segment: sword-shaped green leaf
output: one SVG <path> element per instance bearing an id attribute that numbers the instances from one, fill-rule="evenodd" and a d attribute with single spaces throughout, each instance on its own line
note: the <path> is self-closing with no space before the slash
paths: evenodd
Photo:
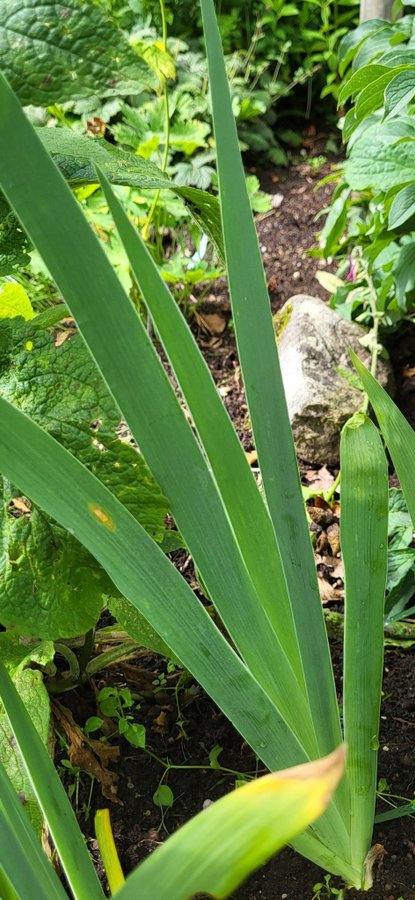
<path id="1" fill-rule="evenodd" d="M 25 764 L 40 807 L 45 817 L 67 878 L 77 900 L 101 900 L 104 896 L 73 811 L 55 768 L 3 664 L 0 661 L 0 698 L 4 706 L 16 741 Z M 33 842 L 28 847 L 33 859 Z M 37 896 L 32 893 L 26 896 Z"/>
<path id="2" fill-rule="evenodd" d="M 281 553 L 294 616 L 318 747 L 321 755 L 329 752 L 342 740 L 330 658 L 321 605 L 309 532 L 304 510 L 297 464 L 278 357 L 264 270 L 246 187 L 219 32 L 215 15 L 213 0 L 201 0 L 202 13 L 207 52 L 214 124 L 225 252 L 235 331 L 244 383 L 267 502 Z"/>
<path id="3" fill-rule="evenodd" d="M 344 731 L 348 749 L 348 769 L 350 785 L 351 837 L 352 863 L 357 867 L 361 866 L 371 842 L 374 816 L 377 778 L 377 753 L 383 665 L 384 630 L 384 608 L 387 567 L 388 511 L 388 475 L 386 458 L 379 433 L 373 422 L 362 413 L 358 413 L 344 425 L 341 440 L 341 542 L 345 576 L 344 677 L 343 701 Z"/>

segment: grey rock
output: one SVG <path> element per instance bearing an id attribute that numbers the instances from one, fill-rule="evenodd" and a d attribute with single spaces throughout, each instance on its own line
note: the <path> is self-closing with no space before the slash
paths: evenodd
<path id="1" fill-rule="evenodd" d="M 298 456 L 309 463 L 339 465 L 340 432 L 347 419 L 362 406 L 362 394 L 338 370 L 345 370 L 352 376 L 356 375 L 349 356 L 349 347 L 353 349 L 366 365 L 370 365 L 370 354 L 361 344 L 359 340 L 366 332 L 359 325 L 347 321 L 318 298 L 302 294 L 290 298 L 274 318 L 282 373 L 291 423 Z M 377 376 L 380 382 L 390 392 L 393 384 L 392 370 L 388 360 L 380 359 L 378 366 Z"/>

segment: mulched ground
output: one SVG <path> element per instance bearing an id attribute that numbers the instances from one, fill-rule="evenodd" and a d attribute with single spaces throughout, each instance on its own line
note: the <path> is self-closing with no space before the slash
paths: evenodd
<path id="1" fill-rule="evenodd" d="M 95 690 L 109 683 L 125 686 L 144 697 L 138 719 L 146 725 L 148 746 L 159 756 L 183 768 L 170 770 L 165 780 L 174 792 L 174 806 L 162 815 L 151 799 L 163 775 L 163 766 L 122 740 L 120 760 L 111 769 L 117 776 L 117 792 L 123 806 L 104 801 L 96 784 L 92 808 L 110 805 L 114 833 L 124 872 L 128 872 L 183 822 L 202 809 L 203 805 L 233 788 L 234 777 L 208 767 L 209 753 L 216 744 L 224 748 L 219 758 L 222 765 L 243 773 L 255 771 L 255 758 L 242 739 L 191 678 L 176 694 L 177 673 L 165 673 L 165 685 L 152 685 L 153 680 L 160 677 L 160 661 L 150 656 L 140 658 L 136 664 L 119 665 L 105 673 L 84 691 L 65 694 L 61 701 L 72 709 L 77 722 L 83 725 L 87 717 L 96 713 Z M 305 253 L 315 242 L 315 216 L 330 200 L 330 186 L 315 193 L 316 182 L 330 169 L 328 163 L 317 173 L 311 163 L 305 161 L 288 171 L 274 170 L 263 177 L 263 186 L 272 193 L 282 195 L 275 210 L 259 222 L 259 234 L 274 311 L 294 293 L 307 293 L 327 297 L 315 277 L 317 262 Z M 415 699 L 413 680 L 414 655 L 412 651 L 387 650 L 379 759 L 379 776 L 387 780 L 392 794 L 413 799 L 415 787 L 414 755 Z M 200 309 L 194 327 L 200 344 L 247 452 L 253 448 L 233 335 L 228 326 L 230 312 L 224 285 L 218 285 Z M 413 819 L 408 817 L 377 826 L 374 840 L 384 845 L 386 854 L 370 897 L 374 900 L 415 900 L 415 831 Z M 325 873 L 289 850 L 285 850 L 232 895 L 236 900 L 313 900 L 313 887 Z M 405 330 L 396 337 L 393 348 L 401 406 L 415 426 L 415 329 Z M 93 812 L 82 824 L 94 855 Z M 341 646 L 332 643 L 334 663 L 338 668 Z M 314 154 L 321 151 L 322 137 L 314 136 Z M 197 770 L 184 767 L 199 764 L 207 768 Z M 178 555 L 178 568 L 188 563 Z M 186 576 L 192 581 L 191 567 L 187 566 Z M 332 878 L 330 885 L 339 887 L 338 881 Z M 379 801 L 379 812 L 388 807 Z M 358 897 L 353 890 L 347 896 Z"/>

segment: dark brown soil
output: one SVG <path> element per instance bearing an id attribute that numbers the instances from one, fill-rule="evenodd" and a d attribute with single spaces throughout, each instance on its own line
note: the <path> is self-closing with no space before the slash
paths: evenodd
<path id="1" fill-rule="evenodd" d="M 92 807 L 110 806 L 114 833 L 124 871 L 128 873 L 172 832 L 211 801 L 234 788 L 235 776 L 209 768 L 209 753 L 217 744 L 223 748 L 219 763 L 243 774 L 255 772 L 256 758 L 228 722 L 191 678 L 176 694 L 177 673 L 165 673 L 166 681 L 161 687 L 150 683 L 160 675 L 160 662 L 149 656 L 135 665 L 118 666 L 95 681 L 94 690 L 106 684 L 128 685 L 132 691 L 144 696 L 138 720 L 146 724 L 148 747 L 158 756 L 181 768 L 169 770 L 167 776 L 162 764 L 121 740 L 121 757 L 115 768 L 120 806 L 104 800 L 96 784 Z M 278 209 L 257 223 L 274 311 L 292 294 L 303 292 L 326 297 L 315 276 L 318 263 L 305 253 L 315 242 L 315 214 L 330 201 L 331 187 L 315 193 L 316 182 L 330 169 L 328 164 L 318 174 L 305 162 L 289 171 L 273 171 L 263 176 L 263 187 L 284 197 Z M 379 759 L 379 777 L 387 779 L 391 794 L 411 800 L 415 791 L 414 728 L 415 694 L 413 680 L 414 656 L 412 651 L 387 650 Z M 203 303 L 202 314 L 217 313 L 226 323 L 226 328 L 208 319 L 195 321 L 194 326 L 199 342 L 247 452 L 253 447 L 232 330 L 227 326 L 231 315 L 223 285 Z M 376 826 L 374 840 L 384 845 L 386 854 L 369 897 L 375 900 L 415 900 L 415 831 L 413 818 L 406 817 Z M 324 878 L 320 870 L 287 848 L 234 894 L 234 900 L 313 900 L 315 884 Z M 395 354 L 402 407 L 415 426 L 415 360 L 414 329 L 395 339 Z M 87 690 L 65 695 L 62 702 L 71 707 L 81 726 L 88 716 L 96 713 L 95 692 Z M 174 793 L 174 806 L 162 815 L 153 803 L 153 795 L 162 777 Z M 82 824 L 95 854 L 92 815 Z M 335 664 L 339 661 L 340 645 L 332 645 Z M 178 568 L 187 566 L 186 557 L 177 557 Z M 388 806 L 380 799 L 378 812 L 385 812 Z M 330 882 L 332 888 L 341 886 L 334 877 Z M 352 890 L 346 895 L 352 899 L 360 895 Z M 206 767 L 197 770 L 185 767 L 198 765 Z"/>

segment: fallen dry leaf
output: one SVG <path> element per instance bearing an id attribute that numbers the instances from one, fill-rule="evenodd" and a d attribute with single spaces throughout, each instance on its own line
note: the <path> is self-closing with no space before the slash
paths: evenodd
<path id="1" fill-rule="evenodd" d="M 339 526 L 338 522 L 334 522 L 328 526 L 326 531 L 328 543 L 332 552 L 333 557 L 336 557 L 340 550 L 340 533 Z"/>
<path id="2" fill-rule="evenodd" d="M 30 517 L 31 511 L 31 506 L 30 501 L 23 497 L 16 497 L 11 500 L 8 507 L 10 513 L 16 518 L 23 516 Z"/>
<path id="3" fill-rule="evenodd" d="M 216 312 L 210 313 L 203 313 L 196 310 L 195 313 L 195 319 L 199 327 L 208 334 L 213 335 L 220 335 L 226 330 L 226 320 L 223 316 Z"/>
<path id="4" fill-rule="evenodd" d="M 415 376 L 415 367 L 409 366 L 405 366 L 402 373 L 404 378 L 411 378 Z"/>
<path id="5" fill-rule="evenodd" d="M 54 344 L 56 348 L 61 347 L 68 338 L 71 337 L 72 332 L 69 330 L 57 330 L 55 334 Z"/>
<path id="6" fill-rule="evenodd" d="M 335 479 L 326 466 L 324 466 L 317 471 L 311 469 L 304 473 L 304 479 L 310 487 L 318 491 L 326 492 L 330 490 Z"/>
<path id="7" fill-rule="evenodd" d="M 341 600 L 343 599 L 343 591 L 340 589 L 335 587 L 327 580 L 323 578 L 319 577 L 318 580 L 321 601 L 323 605 L 324 605 L 330 602 Z"/>
<path id="8" fill-rule="evenodd" d="M 257 463 L 258 461 L 256 449 L 251 451 L 246 451 L 245 454 L 247 460 L 249 464 L 249 465 L 253 465 Z"/>
<path id="9" fill-rule="evenodd" d="M 100 782 L 103 796 L 119 805 L 123 805 L 121 800 L 117 796 L 117 776 L 109 771 L 107 767 L 108 763 L 116 761 L 120 753 L 119 747 L 88 737 L 76 723 L 70 710 L 62 705 L 59 701 L 55 700 L 52 705 L 53 713 L 64 731 L 69 743 L 68 755 L 71 763 L 94 777 Z"/>

